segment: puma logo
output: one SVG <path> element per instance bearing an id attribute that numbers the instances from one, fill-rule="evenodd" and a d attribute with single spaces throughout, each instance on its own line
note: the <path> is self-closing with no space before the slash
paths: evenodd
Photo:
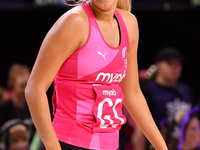
<path id="1" fill-rule="evenodd" d="M 104 59 L 105 61 L 106 59 L 106 57 L 105 56 L 107 52 L 106 51 L 103 55 L 99 50 L 97 54 L 101 55 Z"/>

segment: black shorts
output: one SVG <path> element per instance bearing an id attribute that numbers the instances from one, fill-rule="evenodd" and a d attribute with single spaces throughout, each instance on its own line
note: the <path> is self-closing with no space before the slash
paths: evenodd
<path id="1" fill-rule="evenodd" d="M 62 150 L 90 150 L 88 149 L 87 149 L 75 146 L 69 144 L 59 141 L 59 142 L 61 146 Z M 43 150 L 46 150 L 44 146 Z"/>
<path id="2" fill-rule="evenodd" d="M 62 150 L 91 150 L 89 149 L 83 148 L 74 146 L 60 141 L 59 140 Z M 116 149 L 119 150 L 120 150 L 120 148 Z"/>
<path id="3" fill-rule="evenodd" d="M 74 146 L 60 141 L 59 140 L 62 150 L 90 150 L 88 149 L 87 149 L 79 147 Z"/>

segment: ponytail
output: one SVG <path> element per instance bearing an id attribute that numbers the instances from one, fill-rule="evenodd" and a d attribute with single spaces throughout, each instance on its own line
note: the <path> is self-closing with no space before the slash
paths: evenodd
<path id="1" fill-rule="evenodd" d="M 118 0 L 117 4 L 117 8 L 123 9 L 129 12 L 131 12 L 131 0 Z"/>

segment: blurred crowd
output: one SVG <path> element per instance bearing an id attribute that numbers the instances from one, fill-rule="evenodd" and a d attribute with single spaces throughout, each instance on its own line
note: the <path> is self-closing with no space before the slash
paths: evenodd
<path id="1" fill-rule="evenodd" d="M 169 150 L 200 150 L 200 109 L 199 104 L 194 95 L 193 90 L 189 85 L 180 80 L 181 75 L 184 62 L 184 59 L 179 50 L 171 47 L 167 47 L 158 52 L 155 58 L 155 63 L 148 65 L 151 67 L 139 70 L 139 76 L 141 87 L 154 120 L 165 140 L 168 146 Z M 16 63 L 9 67 L 7 86 L 5 87 L 0 86 L 0 150 L 42 150 L 43 148 L 40 138 L 33 124 L 25 98 L 24 92 L 30 73 L 31 69 L 26 65 Z M 127 119 L 127 123 L 123 125 L 120 131 L 119 145 L 120 144 L 119 150 L 153 150 L 153 147 L 143 134 L 143 133 L 131 117 L 124 106 L 123 112 Z"/>
<path id="2" fill-rule="evenodd" d="M 173 47 L 167 47 L 162 49 L 156 54 L 154 63 L 149 65 L 151 67 L 139 70 L 139 77 L 142 91 L 147 101 L 149 108 L 157 126 L 162 134 L 168 146 L 169 150 L 200 150 L 200 120 L 199 101 L 193 91 L 192 87 L 186 83 L 180 80 L 182 74 L 182 70 L 186 62 L 183 56 L 179 50 Z M 128 122 L 122 128 L 120 132 L 120 150 L 153 150 L 153 147 L 143 134 L 139 127 L 131 118 L 129 114 L 124 107 L 124 113 L 127 117 Z"/>
<path id="3" fill-rule="evenodd" d="M 5 87 L 0 86 L 0 150 L 28 150 L 30 149 L 30 145 L 34 137 L 35 133 L 37 133 L 34 127 L 30 114 L 25 98 L 25 96 L 24 92 L 30 73 L 30 68 L 26 65 L 16 63 L 9 67 L 7 86 Z"/>

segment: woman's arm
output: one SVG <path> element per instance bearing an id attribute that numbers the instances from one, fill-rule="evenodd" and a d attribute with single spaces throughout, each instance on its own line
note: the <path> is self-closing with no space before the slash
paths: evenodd
<path id="1" fill-rule="evenodd" d="M 128 29 L 130 46 L 129 47 L 127 59 L 128 63 L 127 72 L 125 77 L 120 84 L 122 88 L 125 98 L 124 103 L 129 112 L 137 124 L 143 132 L 145 135 L 155 148 L 157 150 L 167 150 L 166 144 L 165 143 L 152 117 L 145 99 L 139 85 L 138 71 L 137 60 L 137 53 L 138 41 L 139 37 L 138 26 L 136 18 L 132 15 L 128 15 L 128 17 L 126 16 L 124 17 L 126 21 L 125 22 L 127 26 Z"/>
<path id="2" fill-rule="evenodd" d="M 87 21 L 82 7 L 76 7 L 61 16 L 58 20 L 49 31 L 46 36 L 41 46 L 36 60 L 26 87 L 25 92 L 26 99 L 30 110 L 31 115 L 37 130 L 47 150 L 61 150 L 59 143 L 52 125 L 52 121 L 50 115 L 49 107 L 46 92 L 54 79 L 59 69 L 65 60 L 77 49 L 84 44 L 87 38 L 89 30 L 87 24 L 83 24 Z"/>

